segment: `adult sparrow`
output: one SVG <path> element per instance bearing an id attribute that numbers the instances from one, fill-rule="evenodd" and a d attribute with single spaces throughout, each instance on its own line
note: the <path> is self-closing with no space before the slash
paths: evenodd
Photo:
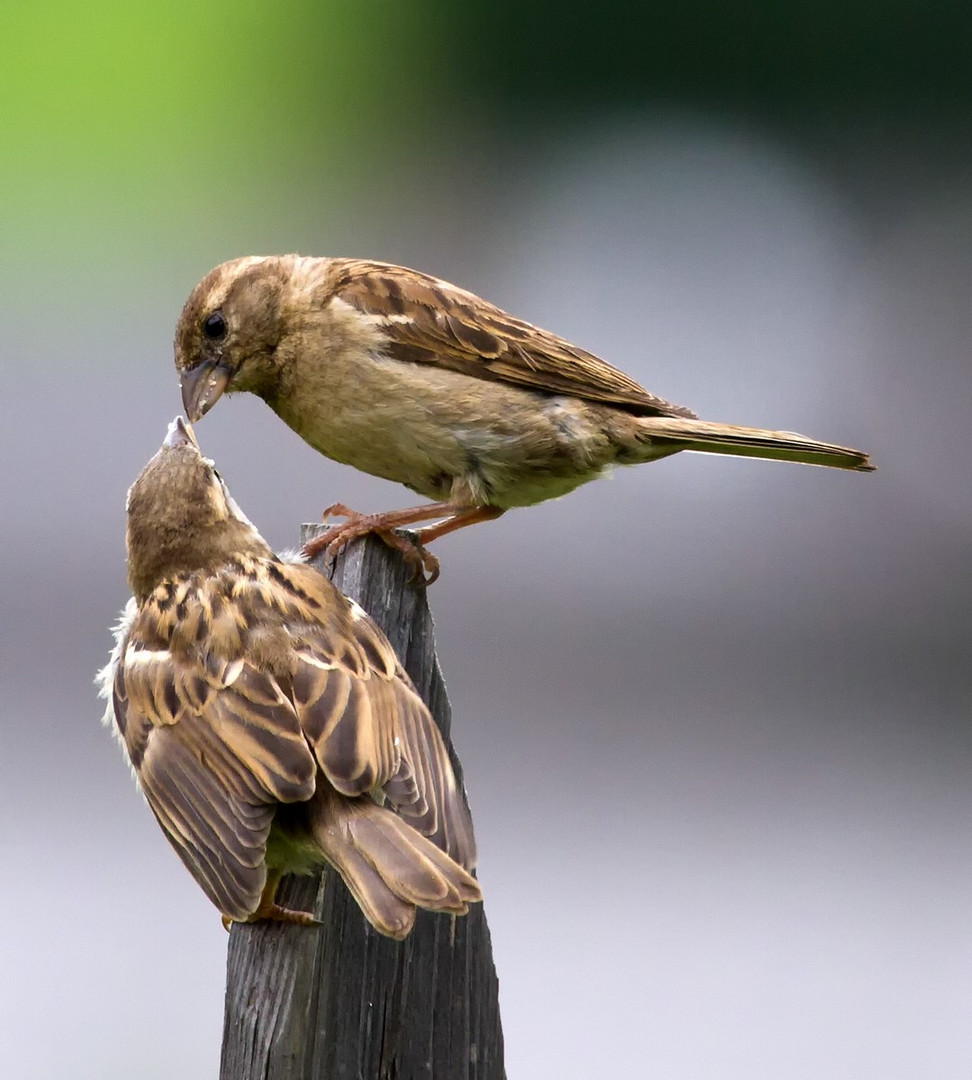
<path id="1" fill-rule="evenodd" d="M 873 469 L 866 454 L 793 434 L 700 421 L 688 410 L 659 398 L 596 356 L 507 313 L 468 291 L 408 268 L 357 259 L 283 256 L 239 258 L 216 267 L 195 287 L 183 309 L 175 337 L 175 356 L 187 416 L 195 422 L 226 392 L 254 392 L 311 445 L 330 458 L 403 485 L 435 501 L 418 507 L 364 516 L 337 504 L 326 512 L 348 517 L 312 543 L 310 551 L 333 550 L 363 532 L 374 531 L 419 559 L 433 579 L 438 565 L 423 545 L 458 528 L 564 494 L 617 465 L 651 461 L 685 450 L 775 459 L 864 471 Z M 417 533 L 417 549 L 394 537 L 393 528 L 441 518 Z"/>
<path id="2" fill-rule="evenodd" d="M 227 922 L 269 918 L 309 923 L 311 916 L 280 907 L 273 898 L 282 873 L 309 873 L 326 861 L 336 868 L 374 928 L 397 939 L 409 933 L 418 907 L 461 915 L 482 893 L 469 871 L 476 863 L 472 824 L 438 730 L 384 635 L 366 614 L 312 566 L 277 557 L 236 505 L 211 461 L 201 456 L 191 429 L 179 417 L 170 425 L 164 443 L 129 490 L 127 508 L 128 581 L 134 594 L 122 614 L 110 663 L 100 675 L 108 722 L 123 743 L 149 805 L 177 853 Z"/>

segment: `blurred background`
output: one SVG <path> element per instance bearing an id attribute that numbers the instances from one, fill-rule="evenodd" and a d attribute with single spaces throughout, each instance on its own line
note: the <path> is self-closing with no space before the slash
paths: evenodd
<path id="1" fill-rule="evenodd" d="M 449 278 L 607 358 L 657 393 L 715 420 L 784 428 L 870 450 L 881 469 L 871 476 L 684 454 L 442 541 L 443 577 L 430 593 L 476 825 L 501 994 L 510 1078 L 956 1078 L 972 1071 L 972 850 L 969 465 L 972 214 L 970 8 L 942 2 L 641 3 L 283 4 L 37 0 L 0 6 L 0 518 L 5 567 L 0 582 L 0 854 L 0 1035 L 6 1074 L 24 1080 L 202 1080 L 218 1073 L 226 937 L 213 910 L 161 836 L 101 718 L 91 678 L 108 657 L 109 627 L 125 600 L 124 493 L 181 407 L 170 340 L 184 297 L 211 266 L 242 253 L 367 255 Z M 197 430 L 240 504 L 276 547 L 295 545 L 300 524 L 337 499 L 364 510 L 412 505 L 411 493 L 319 458 L 253 397 L 222 404 Z"/>

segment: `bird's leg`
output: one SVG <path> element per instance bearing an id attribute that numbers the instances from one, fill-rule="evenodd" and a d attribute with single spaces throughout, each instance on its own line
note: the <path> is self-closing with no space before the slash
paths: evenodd
<path id="1" fill-rule="evenodd" d="M 320 926 L 319 922 L 311 913 L 287 908 L 277 904 L 274 898 L 282 875 L 281 871 L 268 871 L 267 880 L 257 908 L 244 922 L 251 923 L 266 919 L 268 920 L 293 923 L 305 926 Z M 234 920 L 223 914 L 222 921 L 224 927 L 228 932 Z"/>
<path id="2" fill-rule="evenodd" d="M 505 508 L 490 506 L 481 506 L 453 512 L 451 516 L 435 524 L 418 530 L 417 537 L 417 542 L 422 545 L 429 543 L 445 535 L 470 525 L 493 520 L 505 513 Z"/>
<path id="3" fill-rule="evenodd" d="M 425 549 L 425 544 L 466 525 L 499 517 L 503 510 L 495 507 L 459 507 L 449 502 L 438 502 L 400 510 L 371 514 L 364 514 L 354 511 L 342 504 L 334 504 L 325 510 L 324 517 L 339 516 L 347 518 L 345 522 L 333 525 L 318 537 L 304 545 L 303 555 L 312 560 L 323 552 L 332 557 L 350 541 L 368 533 L 377 533 L 386 544 L 400 551 L 413 568 L 413 579 L 425 585 L 433 583 L 439 575 L 439 560 Z M 444 518 L 435 524 L 420 530 L 414 540 L 397 534 L 394 530 L 433 518 Z"/>
<path id="4" fill-rule="evenodd" d="M 458 510 L 436 524 L 422 528 L 410 537 L 403 536 L 397 532 L 383 530 L 378 533 L 386 543 L 402 552 L 407 561 L 414 567 L 411 582 L 425 586 L 432 584 L 439 577 L 439 560 L 427 550 L 425 545 L 442 536 L 469 525 L 495 519 L 505 512 L 502 508 L 486 506 Z"/>

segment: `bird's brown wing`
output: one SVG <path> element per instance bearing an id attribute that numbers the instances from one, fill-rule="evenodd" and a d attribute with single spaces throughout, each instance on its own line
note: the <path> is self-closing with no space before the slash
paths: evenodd
<path id="1" fill-rule="evenodd" d="M 240 659 L 228 662 L 204 653 L 178 658 L 165 648 L 141 648 L 136 626 L 117 664 L 113 684 L 113 712 L 146 799 L 183 862 L 219 910 L 233 919 L 244 919 L 256 910 L 266 881 L 265 850 L 276 803 L 307 800 L 314 793 L 316 766 L 291 704 L 273 678 Z"/>
<path id="2" fill-rule="evenodd" d="M 389 338 L 389 355 L 404 361 L 438 365 L 478 378 L 510 383 L 553 394 L 562 394 L 619 406 L 644 415 L 695 417 L 693 412 L 652 395 L 631 378 L 594 355 L 546 331 L 514 317 L 473 294 L 422 273 L 394 265 L 350 259 L 336 259 L 332 261 L 331 293 L 364 313 L 379 317 Z"/>
<path id="3" fill-rule="evenodd" d="M 386 800 L 408 822 L 468 870 L 476 864 L 471 820 L 453 771 L 443 739 L 384 635 L 362 609 L 345 598 L 314 568 L 301 564 L 279 563 L 272 571 L 279 605 L 288 597 L 293 610 L 285 617 L 294 640 L 293 697 L 299 721 L 326 776 L 338 791 L 350 797 L 370 793 Z M 300 612 L 314 611 L 313 620 L 300 619 Z"/>

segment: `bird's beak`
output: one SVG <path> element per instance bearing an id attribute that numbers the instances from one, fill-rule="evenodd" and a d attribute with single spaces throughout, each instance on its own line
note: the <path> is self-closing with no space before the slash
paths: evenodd
<path id="1" fill-rule="evenodd" d="M 185 445 L 192 445 L 198 452 L 198 446 L 192 426 L 185 422 L 181 416 L 177 416 L 169 425 L 163 444 L 164 448 L 173 449 Z"/>
<path id="2" fill-rule="evenodd" d="M 208 412 L 224 392 L 232 374 L 227 367 L 212 361 L 204 361 L 193 369 L 183 372 L 181 378 L 181 386 L 184 409 L 190 422 L 197 421 Z"/>

